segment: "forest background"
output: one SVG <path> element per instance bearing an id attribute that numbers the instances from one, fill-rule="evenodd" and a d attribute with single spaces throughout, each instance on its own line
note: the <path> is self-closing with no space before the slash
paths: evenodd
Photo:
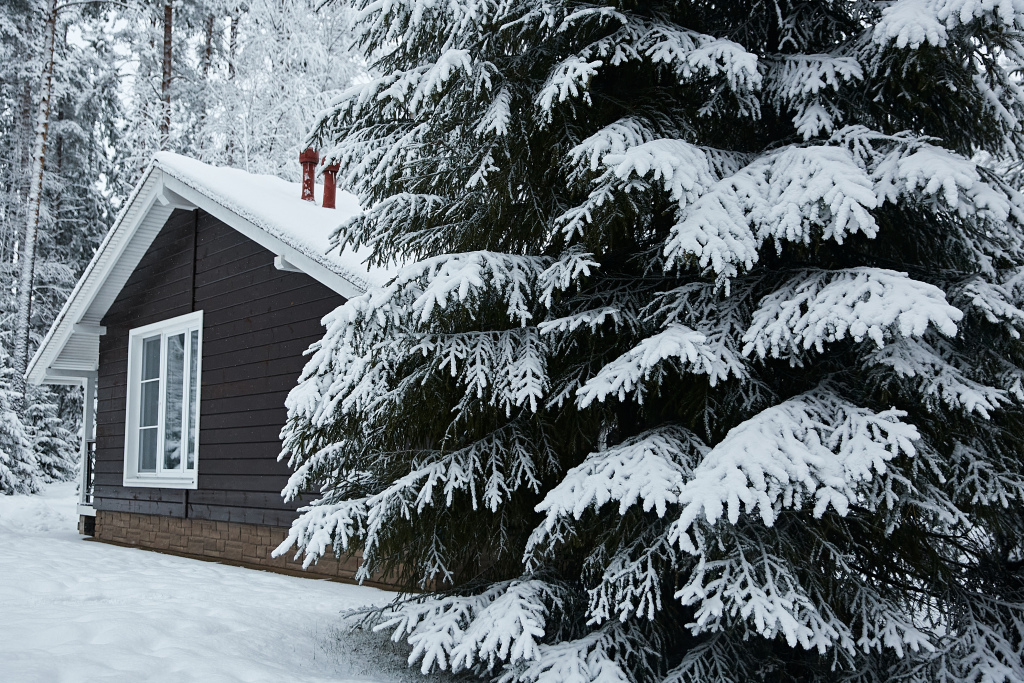
<path id="1" fill-rule="evenodd" d="M 341 10 L 316 13 L 314 0 L 161 0 L 157 2 L 89 0 L 8 0 L 0 5 L 0 283 L 5 293 L 0 299 L 0 492 L 31 491 L 44 481 L 73 477 L 77 462 L 82 398 L 78 387 L 26 387 L 20 379 L 34 351 L 155 151 L 172 150 L 207 162 L 290 178 L 298 173 L 297 152 L 316 112 L 365 72 L 363 61 L 350 50 L 348 16 Z"/>

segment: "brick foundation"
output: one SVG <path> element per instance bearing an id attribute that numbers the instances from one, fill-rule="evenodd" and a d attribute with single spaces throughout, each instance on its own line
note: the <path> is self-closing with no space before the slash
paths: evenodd
<path id="1" fill-rule="evenodd" d="M 240 523 L 96 510 L 95 539 L 104 541 L 212 560 L 216 560 L 274 571 L 290 573 L 298 572 L 316 578 L 329 578 L 352 582 L 358 566 L 358 558 L 336 558 L 330 553 L 304 571 L 300 561 L 293 560 L 294 551 L 273 559 L 270 554 L 284 540 L 288 528 Z M 380 587 L 387 587 L 386 582 L 363 582 Z"/>

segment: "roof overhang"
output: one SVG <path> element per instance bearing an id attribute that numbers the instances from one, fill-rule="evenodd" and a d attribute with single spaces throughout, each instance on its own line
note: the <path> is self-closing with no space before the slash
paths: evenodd
<path id="1" fill-rule="evenodd" d="M 363 293 L 365 288 L 338 274 L 322 263 L 292 248 L 277 237 L 226 207 L 197 188 L 186 184 L 153 164 L 145 172 L 64 305 L 28 366 L 25 379 L 32 384 L 82 384 L 89 377 L 95 377 L 98 368 L 100 336 L 105 332 L 100 323 L 106 313 L 173 211 L 177 209 L 202 209 L 276 255 L 280 262 L 305 273 L 347 299 Z"/>

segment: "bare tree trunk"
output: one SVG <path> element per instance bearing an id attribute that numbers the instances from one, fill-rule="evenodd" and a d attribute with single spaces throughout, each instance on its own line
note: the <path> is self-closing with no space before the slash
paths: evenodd
<path id="1" fill-rule="evenodd" d="M 237 6 L 232 12 L 230 17 L 229 38 L 228 61 L 228 76 L 229 80 L 234 79 L 236 73 L 235 62 L 237 50 L 237 42 L 238 26 L 240 9 Z M 228 166 L 234 166 L 235 152 L 235 146 L 232 140 L 229 138 L 226 148 Z"/>
<path id="2" fill-rule="evenodd" d="M 232 13 L 230 19 L 229 44 L 228 79 L 233 79 L 236 73 L 235 66 L 236 50 L 237 52 L 238 14 L 237 10 Z"/>
<path id="3" fill-rule="evenodd" d="M 15 377 L 15 389 L 24 402 L 26 396 L 25 373 L 27 368 L 32 295 L 35 264 L 35 251 L 39 221 L 44 167 L 51 98 L 55 51 L 55 34 L 57 18 L 56 0 L 47 0 L 47 13 L 42 57 L 44 66 L 41 81 L 39 107 L 34 134 L 34 143 L 26 213 L 26 223 L 19 261 L 19 278 L 17 290 L 17 312 L 14 343 Z"/>
<path id="4" fill-rule="evenodd" d="M 214 35 L 215 19 L 214 15 L 210 14 L 207 18 L 205 30 L 205 45 L 202 60 L 202 71 L 204 79 L 208 77 L 212 61 L 213 35 Z"/>
<path id="5" fill-rule="evenodd" d="M 165 0 L 163 18 L 163 48 L 161 94 L 162 100 L 162 113 L 160 127 L 160 149 L 166 149 L 169 141 L 171 109 L 172 54 L 173 0 Z"/>

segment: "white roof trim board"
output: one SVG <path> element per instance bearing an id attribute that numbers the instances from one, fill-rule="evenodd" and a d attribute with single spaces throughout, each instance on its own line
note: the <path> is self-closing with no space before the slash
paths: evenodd
<path id="1" fill-rule="evenodd" d="M 62 308 L 29 365 L 25 379 L 34 384 L 78 384 L 96 373 L 98 362 L 100 321 L 175 208 L 202 209 L 275 254 L 277 263 L 287 264 L 289 270 L 300 270 L 348 299 L 384 282 L 390 274 L 383 269 L 366 269 L 364 252 L 329 252 L 329 236 L 339 224 L 361 211 L 354 195 L 338 191 L 337 209 L 326 209 L 300 199 L 300 184 L 229 168 L 215 167 L 176 154 L 160 152 L 146 170 Z"/>

